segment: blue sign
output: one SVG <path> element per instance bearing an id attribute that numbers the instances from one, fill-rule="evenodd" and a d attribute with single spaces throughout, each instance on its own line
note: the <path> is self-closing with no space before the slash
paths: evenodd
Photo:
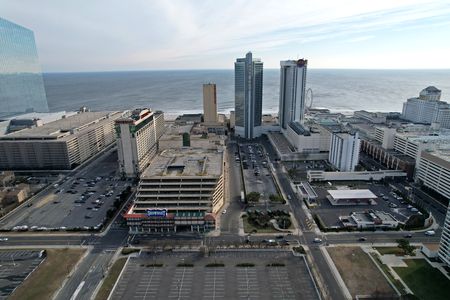
<path id="1" fill-rule="evenodd" d="M 165 218 L 167 215 L 167 210 L 165 209 L 150 209 L 148 210 L 147 211 L 147 216 L 150 217 L 161 217 Z"/>

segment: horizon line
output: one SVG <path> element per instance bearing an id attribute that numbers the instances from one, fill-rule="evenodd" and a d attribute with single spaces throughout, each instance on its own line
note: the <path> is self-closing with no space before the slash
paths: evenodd
<path id="1" fill-rule="evenodd" d="M 53 74 L 76 73 L 107 73 L 130 72 L 154 72 L 177 71 L 230 71 L 235 70 L 232 68 L 207 68 L 203 69 L 141 69 L 119 70 L 107 70 L 73 71 L 43 71 L 42 74 Z M 450 71 L 450 68 L 308 68 L 308 70 L 344 70 L 373 71 L 428 71 Z M 263 68 L 266 70 L 279 70 L 279 68 Z"/>

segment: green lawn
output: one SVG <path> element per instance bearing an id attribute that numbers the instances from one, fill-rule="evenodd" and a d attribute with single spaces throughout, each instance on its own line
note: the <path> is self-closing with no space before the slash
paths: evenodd
<path id="1" fill-rule="evenodd" d="M 103 282 L 103 283 L 95 298 L 95 300 L 103 300 L 107 299 L 113 288 L 115 283 L 117 280 L 126 262 L 127 258 L 120 258 L 115 261 L 115 262 L 109 271 L 107 276 Z"/>
<path id="2" fill-rule="evenodd" d="M 404 256 L 404 251 L 401 249 L 397 247 L 375 247 L 375 248 L 381 255 L 392 254 L 396 255 L 397 256 Z"/>
<path id="3" fill-rule="evenodd" d="M 424 259 L 409 259 L 404 261 L 407 263 L 408 267 L 395 267 L 394 269 L 396 272 L 414 293 L 418 297 L 421 299 L 426 299 L 441 300 L 449 299 L 450 291 L 450 282 L 438 269 L 434 268 Z"/>

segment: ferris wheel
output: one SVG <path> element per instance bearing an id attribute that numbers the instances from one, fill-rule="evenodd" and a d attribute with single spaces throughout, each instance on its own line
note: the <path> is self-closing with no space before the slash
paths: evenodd
<path id="1" fill-rule="evenodd" d="M 312 108 L 313 102 L 313 92 L 311 88 L 308 88 L 306 92 L 305 101 L 305 106 L 307 110 L 310 110 Z"/>

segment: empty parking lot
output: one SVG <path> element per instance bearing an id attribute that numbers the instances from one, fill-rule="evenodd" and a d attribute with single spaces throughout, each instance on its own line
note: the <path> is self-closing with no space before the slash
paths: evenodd
<path id="1" fill-rule="evenodd" d="M 0 251 L 0 299 L 6 299 L 24 280 L 29 274 L 35 270 L 38 265 L 42 262 L 43 258 L 41 255 L 41 251 L 31 250 L 9 250 L 7 251 Z"/>
<path id="2" fill-rule="evenodd" d="M 293 256 L 291 251 L 237 250 L 235 251 L 221 251 L 212 253 L 207 256 L 200 252 L 175 252 L 143 253 L 138 257 L 130 258 L 112 294 L 112 299 L 319 299 L 313 281 L 310 276 L 304 258 Z"/>

